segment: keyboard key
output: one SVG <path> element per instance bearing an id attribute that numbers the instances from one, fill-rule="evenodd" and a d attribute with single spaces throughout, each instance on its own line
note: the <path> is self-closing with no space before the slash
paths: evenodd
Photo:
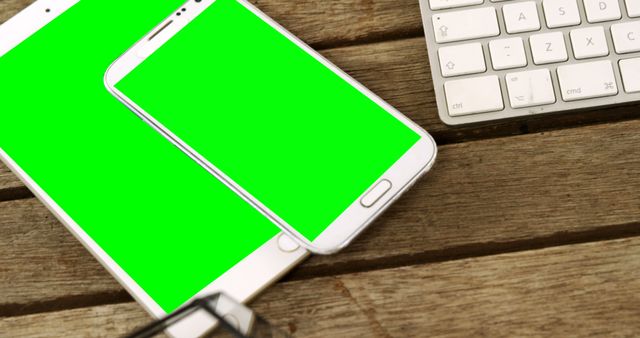
<path id="1" fill-rule="evenodd" d="M 619 63 L 620 69 L 622 76 L 624 88 L 627 93 L 633 93 L 640 92 L 640 58 L 636 58 L 632 59 L 621 60 Z"/>
<path id="2" fill-rule="evenodd" d="M 573 101 L 592 98 L 617 95 L 618 91 L 611 61 L 606 60 L 563 66 L 559 66 L 557 70 L 563 101 Z"/>
<path id="3" fill-rule="evenodd" d="M 577 0 L 543 0 L 543 7 L 546 19 L 547 25 L 550 28 L 555 28 L 578 25 L 581 23 L 580 13 L 577 4 Z"/>
<path id="4" fill-rule="evenodd" d="M 503 39 L 490 41 L 489 46 L 492 63 L 495 70 L 500 70 L 527 66 L 527 61 L 524 46 L 523 39 L 519 37 Z"/>
<path id="5" fill-rule="evenodd" d="M 445 77 L 478 73 L 486 71 L 485 59 L 481 43 L 469 43 L 471 44 L 466 44 L 440 48 L 438 52 L 439 56 L 441 70 L 443 77 Z"/>
<path id="6" fill-rule="evenodd" d="M 555 103 L 556 100 L 550 73 L 548 69 L 537 69 L 539 70 L 510 73 L 506 75 L 506 82 L 510 103 L 513 108 L 519 108 L 535 106 Z"/>
<path id="7" fill-rule="evenodd" d="M 459 7 L 471 5 L 482 4 L 484 0 L 429 0 L 430 8 L 433 10 L 437 10 L 442 9 Z"/>
<path id="8" fill-rule="evenodd" d="M 440 43 L 467 40 L 486 37 L 497 36 L 500 32 L 495 9 L 491 7 L 485 7 L 481 8 L 441 13 L 436 14 L 432 18 L 433 25 L 435 32 L 436 42 Z"/>
<path id="9" fill-rule="evenodd" d="M 503 5 L 503 14 L 507 31 L 509 34 L 540 30 L 540 23 L 536 4 L 533 0 L 528 2 L 522 2 L 511 4 Z"/>
<path id="10" fill-rule="evenodd" d="M 631 17 L 640 17 L 640 1 L 636 0 L 627 0 L 625 1 L 628 14 Z"/>
<path id="11" fill-rule="evenodd" d="M 576 59 L 581 59 L 604 56 L 608 55 L 609 51 L 604 29 L 601 25 L 596 27 L 592 27 L 572 30 L 570 33 L 574 54 Z"/>
<path id="12" fill-rule="evenodd" d="M 501 90 L 498 78 L 496 75 L 450 81 L 445 83 L 445 94 L 450 116 L 457 116 L 496 111 L 504 109 Z"/>
<path id="13" fill-rule="evenodd" d="M 552 33 L 548 33 L 533 35 L 530 38 L 530 42 L 534 63 L 538 65 L 559 62 L 563 62 L 568 60 L 568 55 L 563 34 L 560 32 L 554 32 Z"/>
<path id="14" fill-rule="evenodd" d="M 588 22 L 593 23 L 615 20 L 621 19 L 621 12 L 618 0 L 584 0 L 584 4 L 586 12 Z"/>
<path id="15" fill-rule="evenodd" d="M 635 21 L 631 22 L 611 25 L 611 31 L 616 53 L 620 54 L 640 51 L 640 21 Z M 640 4 L 640 1 L 636 2 Z"/>

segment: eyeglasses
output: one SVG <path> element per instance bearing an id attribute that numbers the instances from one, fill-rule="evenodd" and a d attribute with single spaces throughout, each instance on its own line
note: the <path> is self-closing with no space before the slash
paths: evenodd
<path id="1" fill-rule="evenodd" d="M 172 336 L 183 338 L 209 337 L 262 338 L 292 338 L 292 336 L 274 327 L 261 317 L 257 315 L 250 309 L 222 293 L 218 293 L 210 296 L 194 300 L 187 305 L 162 319 L 155 321 L 131 334 L 126 338 L 148 338 L 162 336 L 165 331 Z"/>

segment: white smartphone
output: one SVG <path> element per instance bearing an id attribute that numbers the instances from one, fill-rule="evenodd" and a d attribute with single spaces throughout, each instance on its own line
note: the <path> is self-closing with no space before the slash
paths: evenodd
<path id="1" fill-rule="evenodd" d="M 195 297 L 222 290 L 237 300 L 247 301 L 298 263 L 309 254 L 282 234 L 278 227 L 151 129 L 112 97 L 103 86 L 103 73 L 116 57 L 183 1 L 67 0 L 39 0 L 0 27 L 0 92 L 2 96 L 2 111 L 0 115 L 0 157 L 49 209 L 153 316 L 160 317 L 173 311 Z M 199 321 L 173 330 L 172 335 L 191 337 L 208 327 L 211 323 Z"/>
<path id="2" fill-rule="evenodd" d="M 115 96 L 207 170 L 256 207 L 261 212 L 311 251 L 322 254 L 334 253 L 344 247 L 423 174 L 433 165 L 436 155 L 436 145 L 428 133 L 291 34 L 245 0 L 192 0 L 179 8 L 156 29 L 144 37 L 113 64 L 105 75 L 106 86 Z"/>

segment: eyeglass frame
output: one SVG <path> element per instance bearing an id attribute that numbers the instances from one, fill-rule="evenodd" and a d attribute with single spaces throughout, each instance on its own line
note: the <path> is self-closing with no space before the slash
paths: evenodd
<path id="1" fill-rule="evenodd" d="M 196 299 L 192 301 L 187 305 L 181 308 L 169 315 L 161 319 L 156 320 L 126 336 L 125 338 L 151 338 L 167 329 L 181 320 L 199 310 L 204 310 L 219 322 L 222 327 L 237 338 L 251 338 L 241 333 L 234 325 L 229 323 L 213 309 L 210 303 L 214 300 L 222 295 L 220 292 L 206 297 Z"/>

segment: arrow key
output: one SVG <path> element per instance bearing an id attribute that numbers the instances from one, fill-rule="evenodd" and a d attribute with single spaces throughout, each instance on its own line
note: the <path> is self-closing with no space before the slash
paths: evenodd
<path id="1" fill-rule="evenodd" d="M 479 43 L 471 43 L 466 44 L 440 48 L 438 52 L 442 76 L 447 77 L 485 72 L 486 68 L 485 60 L 482 45 Z"/>

